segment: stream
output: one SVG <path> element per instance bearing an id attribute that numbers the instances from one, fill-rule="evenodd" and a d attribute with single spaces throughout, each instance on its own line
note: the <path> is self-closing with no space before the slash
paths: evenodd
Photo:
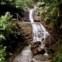
<path id="1" fill-rule="evenodd" d="M 41 44 L 39 49 L 42 48 L 44 49 L 45 47 L 45 41 L 46 37 L 50 35 L 46 30 L 46 29 L 40 22 L 36 22 L 34 21 L 34 17 L 33 16 L 35 12 L 38 7 L 35 6 L 29 10 L 29 17 L 32 27 L 32 32 L 33 42 L 40 42 Z M 47 51 L 46 54 L 47 56 Z"/>

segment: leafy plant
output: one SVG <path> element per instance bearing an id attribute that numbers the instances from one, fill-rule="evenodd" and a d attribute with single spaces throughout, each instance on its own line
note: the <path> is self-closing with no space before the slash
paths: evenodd
<path id="1" fill-rule="evenodd" d="M 5 39 L 5 37 L 3 33 L 4 30 L 8 27 L 9 23 L 8 21 L 11 17 L 9 12 L 7 12 L 5 16 L 1 16 L 0 19 L 0 43 L 2 39 Z"/>
<path id="2" fill-rule="evenodd" d="M 6 46 L 3 46 L 2 42 L 7 39 L 5 37 L 4 34 L 4 33 L 6 29 L 9 25 L 9 22 L 8 22 L 11 17 L 10 13 L 8 11 L 5 15 L 0 17 L 0 62 L 5 62 L 5 58 L 6 54 L 5 49 L 6 51 Z"/>
<path id="3" fill-rule="evenodd" d="M 0 1 L 2 5 L 6 4 L 10 5 L 9 4 L 18 8 L 22 8 L 25 9 L 33 4 L 33 1 L 31 0 L 22 0 L 24 1 L 20 0 L 2 0 Z"/>
<path id="4" fill-rule="evenodd" d="M 45 0 L 38 0 L 42 3 L 43 2 L 45 3 L 37 10 L 40 12 L 42 20 L 43 19 L 47 24 L 48 22 L 47 26 L 48 24 L 47 28 L 52 28 L 52 30 L 55 26 L 55 25 L 59 24 L 56 22 L 60 21 L 58 20 L 60 17 L 61 8 L 60 10 L 59 7 L 60 9 L 60 4 L 62 4 L 62 1 L 60 0 L 61 1 L 55 0 L 47 0 L 49 1 Z"/>
<path id="5" fill-rule="evenodd" d="M 4 40 L 5 40 L 5 36 L 2 34 L 0 34 L 0 42 Z"/>
<path id="6" fill-rule="evenodd" d="M 28 8 L 29 6 L 33 4 L 33 1 L 31 0 L 22 0 L 24 1 L 20 0 L 15 0 L 16 7 L 20 7 L 24 9 Z"/>
<path id="7" fill-rule="evenodd" d="M 8 21 L 11 17 L 9 12 L 7 12 L 5 16 L 1 16 L 0 19 L 0 31 L 3 30 L 5 30 L 6 29 L 8 25 Z"/>
<path id="8" fill-rule="evenodd" d="M 62 53 L 59 52 L 54 56 L 53 61 L 54 62 L 62 62 Z"/>
<path id="9" fill-rule="evenodd" d="M 6 47 L 3 47 L 1 44 L 0 46 L 0 62 L 5 62 L 5 58 L 6 54 L 5 49 L 6 51 Z"/>

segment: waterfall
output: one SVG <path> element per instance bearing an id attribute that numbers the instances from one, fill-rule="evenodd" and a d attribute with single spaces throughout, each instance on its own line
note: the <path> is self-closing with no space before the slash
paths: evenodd
<path id="1" fill-rule="evenodd" d="M 29 9 L 29 17 L 32 27 L 32 32 L 33 42 L 41 42 L 41 44 L 40 48 L 45 48 L 45 40 L 46 38 L 49 34 L 46 30 L 44 26 L 39 22 L 34 22 L 34 18 L 33 17 L 35 12 L 38 7 L 34 6 L 34 7 Z"/>

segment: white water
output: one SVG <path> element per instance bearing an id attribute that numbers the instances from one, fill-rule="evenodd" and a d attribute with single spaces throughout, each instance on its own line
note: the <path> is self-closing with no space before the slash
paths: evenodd
<path id="1" fill-rule="evenodd" d="M 40 48 L 44 48 L 45 46 L 45 40 L 46 38 L 49 34 L 46 30 L 44 26 L 40 23 L 38 22 L 39 23 L 34 22 L 34 18 L 33 17 L 34 13 L 38 7 L 34 6 L 34 8 L 31 8 L 29 11 L 29 18 L 32 25 L 32 32 L 33 38 L 33 42 L 39 42 L 37 41 L 41 42 L 41 44 Z"/>

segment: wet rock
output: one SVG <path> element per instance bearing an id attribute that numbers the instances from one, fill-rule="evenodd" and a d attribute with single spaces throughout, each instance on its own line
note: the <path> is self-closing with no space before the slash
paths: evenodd
<path id="1" fill-rule="evenodd" d="M 31 62 L 32 58 L 32 53 L 29 46 L 26 46 L 15 58 L 12 62 Z"/>
<path id="2" fill-rule="evenodd" d="M 33 62 L 50 62 L 49 55 L 48 57 L 40 54 L 35 56 L 34 55 Z"/>
<path id="3" fill-rule="evenodd" d="M 21 28 L 21 32 L 24 36 L 24 38 L 28 41 L 26 42 L 31 43 L 32 39 L 32 30 L 31 23 L 29 22 L 19 22 L 21 21 L 17 22 L 20 28 Z"/>

